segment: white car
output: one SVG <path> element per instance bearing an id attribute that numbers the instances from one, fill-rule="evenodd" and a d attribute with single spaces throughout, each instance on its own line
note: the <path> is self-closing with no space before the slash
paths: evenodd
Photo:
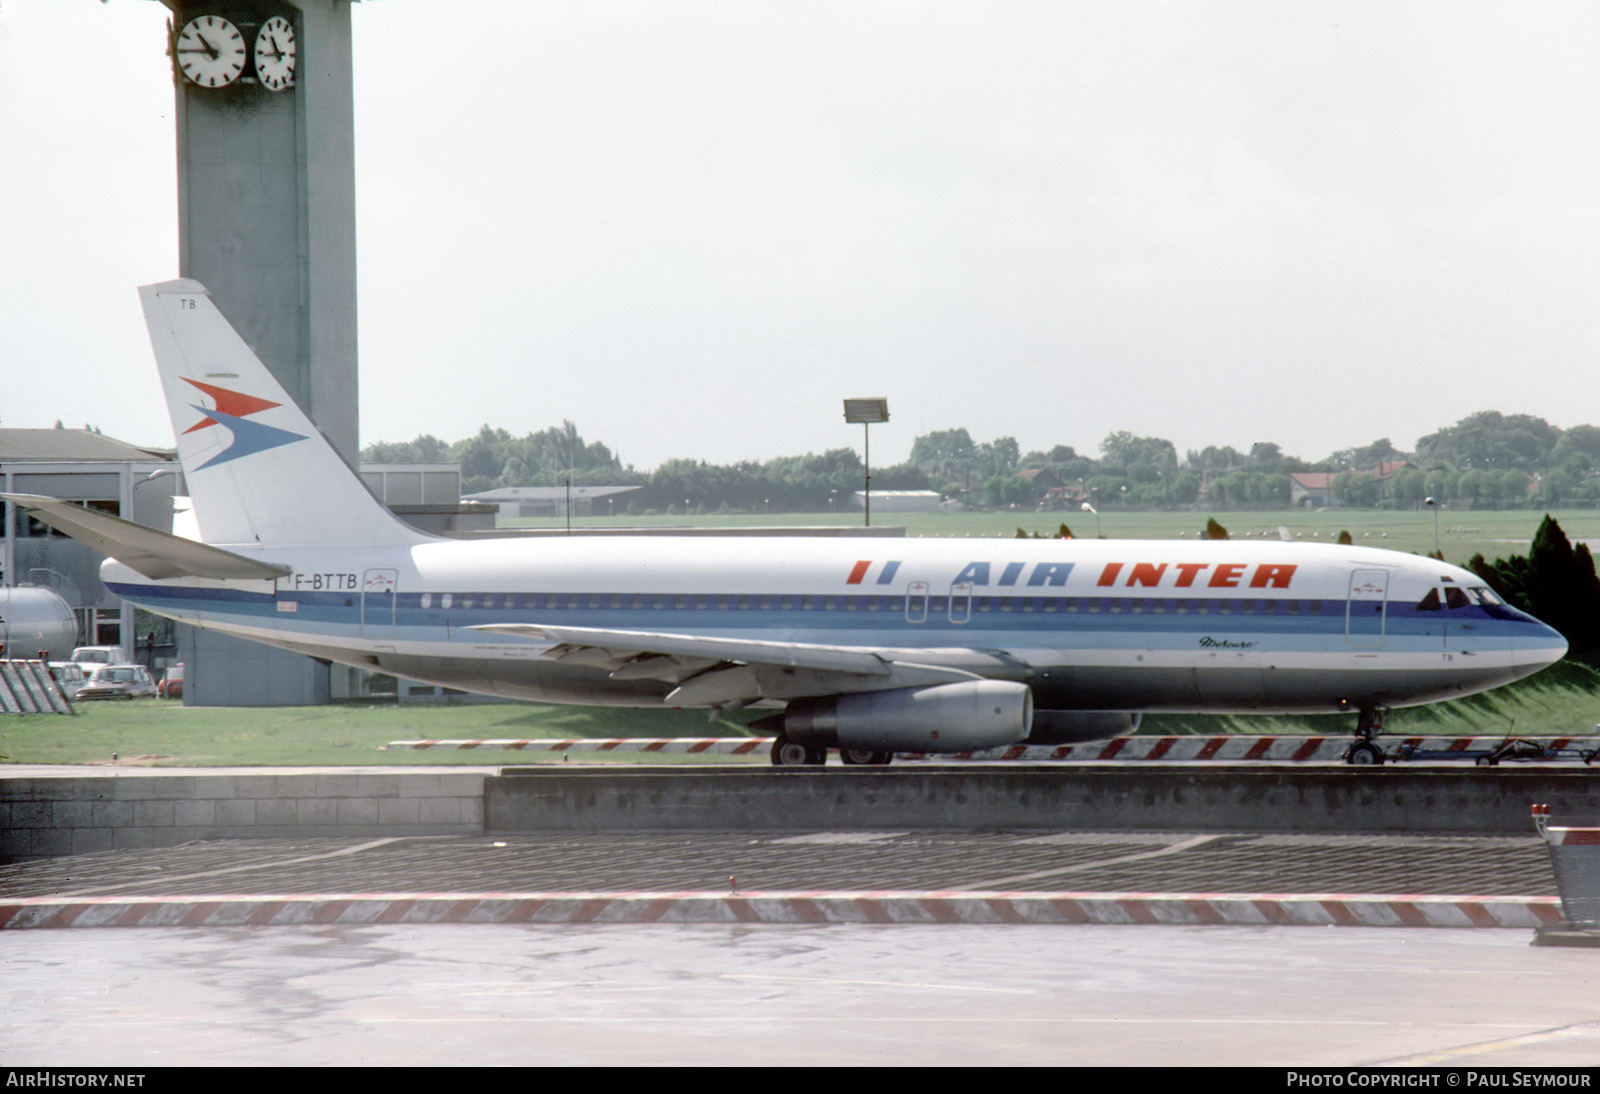
<path id="1" fill-rule="evenodd" d="M 131 699 L 143 697 L 156 697 L 157 689 L 147 669 L 137 664 L 109 664 L 95 668 L 88 681 L 78 692 L 77 699 L 83 701 L 98 699 Z"/>
<path id="2" fill-rule="evenodd" d="M 109 664 L 124 664 L 130 661 L 129 655 L 119 646 L 86 646 L 74 648 L 70 660 L 83 666 L 86 673 L 92 672 L 95 666 Z"/>
<path id="3" fill-rule="evenodd" d="M 49 668 L 52 676 L 69 700 L 75 699 L 88 678 L 83 665 L 75 662 L 49 662 Z"/>

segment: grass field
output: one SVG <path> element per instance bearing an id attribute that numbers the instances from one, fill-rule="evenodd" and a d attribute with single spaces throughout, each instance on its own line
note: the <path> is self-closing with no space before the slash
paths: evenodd
<path id="1" fill-rule="evenodd" d="M 384 751 L 389 740 L 453 738 L 692 737 L 745 735 L 744 723 L 760 715 L 747 711 L 738 719 L 709 724 L 704 713 L 518 704 L 374 704 L 273 708 L 187 708 L 173 701 L 82 703 L 76 716 L 0 716 L 0 763 L 110 764 L 114 753 L 122 765 L 227 766 L 562 763 L 561 755 L 499 751 Z M 1387 729 L 1393 734 L 1589 736 L 1600 716 L 1600 670 L 1567 661 L 1517 684 L 1462 700 L 1393 712 Z M 1354 716 L 1260 717 L 1205 715 L 1150 715 L 1144 719 L 1141 734 L 1345 734 L 1353 728 Z M 765 756 L 746 758 L 617 754 L 604 756 L 605 762 L 765 763 Z M 601 759 L 592 753 L 573 757 L 585 763 Z"/>
<path id="2" fill-rule="evenodd" d="M 382 750 L 390 740 L 454 738 L 696 737 L 745 735 L 742 721 L 708 722 L 706 712 L 579 707 L 529 703 L 341 704 L 307 707 L 247 708 L 185 707 L 179 701 L 149 700 L 81 703 L 74 715 L 0 716 L 0 763 L 97 764 L 113 762 L 179 766 L 224 766 L 559 763 L 562 757 L 537 753 Z M 644 758 L 626 755 L 615 758 L 626 763 Z M 676 762 L 670 757 L 654 757 L 647 762 Z"/>
<path id="3" fill-rule="evenodd" d="M 1155 539 L 1195 538 L 1212 515 L 1236 538 L 1277 538 L 1280 525 L 1305 542 L 1332 542 L 1346 529 L 1357 544 L 1417 553 L 1433 551 L 1434 523 L 1432 511 L 1331 510 L 1327 511 L 1123 511 L 1112 508 L 1100 513 L 1100 533 L 1108 538 Z M 1078 537 L 1095 536 L 1095 516 L 1086 513 L 974 512 L 955 513 L 875 513 L 874 526 L 904 527 L 909 537 L 1011 537 L 1020 529 L 1053 535 L 1064 520 Z M 1439 544 L 1447 560 L 1460 564 L 1481 551 L 1488 559 L 1524 552 L 1544 514 L 1543 510 L 1477 511 L 1446 510 L 1438 512 Z M 820 514 L 710 514 L 703 516 L 585 518 L 574 521 L 574 528 L 823 526 L 861 523 L 860 516 Z M 1600 510 L 1560 510 L 1551 512 L 1571 539 L 1600 540 Z M 502 527 L 562 528 L 565 522 L 558 518 L 514 518 L 501 520 Z"/>

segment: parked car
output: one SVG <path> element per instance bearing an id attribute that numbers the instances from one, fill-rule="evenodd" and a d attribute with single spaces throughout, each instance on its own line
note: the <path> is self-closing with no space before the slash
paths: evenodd
<path id="1" fill-rule="evenodd" d="M 69 700 L 75 699 L 87 680 L 87 675 L 82 665 L 69 661 L 67 662 L 49 662 L 49 668 L 52 676 Z"/>
<path id="2" fill-rule="evenodd" d="M 130 699 L 156 696 L 157 689 L 146 667 L 134 664 L 110 664 L 96 667 L 90 676 L 88 682 L 79 691 L 77 697 L 79 701 L 102 699 Z"/>
<path id="3" fill-rule="evenodd" d="M 85 673 L 90 673 L 97 665 L 130 663 L 130 656 L 119 646 L 86 646 L 74 648 L 70 660 L 84 666 Z"/>
<path id="4" fill-rule="evenodd" d="M 184 686 L 184 664 L 179 661 L 168 666 L 164 677 L 157 685 L 159 697 L 173 699 L 182 698 Z"/>

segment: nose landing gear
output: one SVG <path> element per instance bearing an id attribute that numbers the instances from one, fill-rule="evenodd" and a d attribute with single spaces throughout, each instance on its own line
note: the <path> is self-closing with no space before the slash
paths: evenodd
<path id="1" fill-rule="evenodd" d="M 1347 764 L 1371 766 L 1382 765 L 1387 757 L 1385 750 L 1373 740 L 1382 733 L 1387 708 L 1375 707 L 1362 707 L 1359 712 L 1354 742 L 1345 751 L 1344 759 Z"/>

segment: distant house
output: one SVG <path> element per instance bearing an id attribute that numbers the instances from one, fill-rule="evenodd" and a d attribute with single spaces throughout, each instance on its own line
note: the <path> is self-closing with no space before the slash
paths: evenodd
<path id="1" fill-rule="evenodd" d="M 1393 496 L 1393 485 L 1391 481 L 1394 475 L 1405 469 L 1414 468 L 1415 464 L 1405 460 L 1382 461 L 1370 473 L 1377 483 L 1380 498 L 1389 498 Z"/>
<path id="2" fill-rule="evenodd" d="M 1292 506 L 1299 507 L 1317 508 L 1335 505 L 1332 492 L 1332 483 L 1336 473 L 1328 472 L 1302 472 L 1290 474 L 1291 484 L 1290 502 Z"/>
<path id="3" fill-rule="evenodd" d="M 1040 509 L 1053 511 L 1078 510 L 1089 499 L 1086 491 L 1080 486 L 1065 486 L 1060 485 L 1050 487 L 1044 491 L 1040 499 Z"/>
<path id="4" fill-rule="evenodd" d="M 1041 498 L 1050 490 L 1059 488 L 1063 485 L 1058 475 L 1049 468 L 1030 468 L 1020 470 L 1017 475 L 1032 484 L 1036 492 L 1036 496 Z"/>
<path id="5" fill-rule="evenodd" d="M 1341 504 L 1333 493 L 1333 481 L 1341 472 L 1303 472 L 1290 474 L 1291 484 L 1290 505 L 1297 507 L 1327 507 Z M 1375 468 L 1352 472 L 1375 479 L 1378 489 L 1378 497 L 1385 498 L 1392 495 L 1391 478 L 1400 471 L 1414 467 L 1412 462 L 1404 460 L 1381 461 Z"/>

